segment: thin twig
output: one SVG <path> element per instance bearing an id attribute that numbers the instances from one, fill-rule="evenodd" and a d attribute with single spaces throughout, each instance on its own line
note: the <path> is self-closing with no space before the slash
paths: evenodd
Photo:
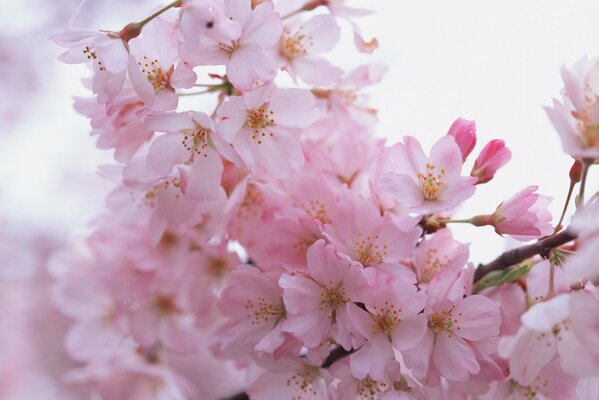
<path id="1" fill-rule="evenodd" d="M 567 229 L 555 234 L 547 237 L 535 243 L 507 251 L 502 254 L 493 261 L 487 264 L 483 264 L 479 265 L 475 273 L 474 280 L 476 282 L 489 272 L 497 270 L 502 270 L 514 265 L 522 262 L 536 255 L 546 255 L 548 251 L 552 249 L 567 243 L 577 238 L 577 235 Z"/>

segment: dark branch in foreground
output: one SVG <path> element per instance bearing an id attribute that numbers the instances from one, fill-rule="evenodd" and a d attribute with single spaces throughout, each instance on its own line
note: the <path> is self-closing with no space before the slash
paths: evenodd
<path id="1" fill-rule="evenodd" d="M 497 270 L 502 270 L 514 265 L 522 262 L 536 255 L 546 256 L 548 252 L 552 249 L 565 244 L 577 238 L 577 235 L 571 232 L 566 229 L 554 235 L 545 238 L 533 244 L 524 246 L 505 252 L 488 264 L 483 264 L 479 265 L 475 272 L 474 281 L 476 282 L 489 272 Z"/>
<path id="2" fill-rule="evenodd" d="M 327 358 L 324 361 L 321 366 L 323 368 L 328 368 L 337 361 L 351 354 L 354 350 L 348 351 L 344 350 L 342 347 L 338 347 L 331 351 L 331 352 Z M 222 400 L 249 400 L 249 396 L 244 392 L 241 392 Z"/>

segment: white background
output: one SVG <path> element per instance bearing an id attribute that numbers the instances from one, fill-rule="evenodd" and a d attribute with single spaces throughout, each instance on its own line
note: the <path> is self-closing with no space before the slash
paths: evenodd
<path id="1" fill-rule="evenodd" d="M 417 136 L 427 148 L 445 132 L 457 116 L 477 120 L 479 144 L 466 167 L 467 171 L 483 143 L 493 138 L 503 138 L 514 153 L 512 160 L 492 182 L 480 188 L 476 196 L 458 211 L 458 216 L 466 217 L 480 212 L 491 212 L 499 202 L 528 185 L 538 184 L 541 192 L 555 197 L 552 207 L 556 219 L 564 200 L 571 160 L 561 152 L 561 145 L 542 108 L 558 95 L 561 85 L 559 65 L 571 64 L 587 53 L 590 57 L 599 53 L 599 2 L 595 0 L 560 1 L 556 0 L 373 1 L 357 0 L 347 4 L 371 8 L 377 13 L 358 21 L 364 33 L 378 37 L 380 47 L 371 58 L 357 57 L 348 34 L 331 59 L 346 69 L 369 60 L 387 63 L 390 68 L 382 84 L 371 90 L 373 104 L 379 111 L 379 134 L 393 143 L 406 134 Z M 3 122 L 0 134 L 0 218 L 30 229 L 51 230 L 63 233 L 83 228 L 86 222 L 102 209 L 103 198 L 110 185 L 95 175 L 95 166 L 111 160 L 110 153 L 94 149 L 94 139 L 89 137 L 87 121 L 72 110 L 71 96 L 85 94 L 79 79 L 86 74 L 84 68 L 57 64 L 54 57 L 60 52 L 42 35 L 34 45 L 15 45 L 26 54 L 43 53 L 31 62 L 43 70 L 40 83 L 41 94 L 13 93 L 0 86 L 1 97 L 25 104 L 19 121 Z M 503 250 L 504 242 L 489 230 L 459 227 L 458 238 L 471 243 L 474 262 L 488 261 Z M 15 38 L 32 24 L 30 6 L 38 1 L 3 0 L 0 20 Z M 88 27 L 116 29 L 127 21 L 146 16 L 147 4 L 130 10 L 117 0 L 104 2 L 113 8 L 105 25 Z M 591 173 L 591 180 L 597 180 L 597 173 Z M 150 7 L 161 3 L 150 1 Z"/>

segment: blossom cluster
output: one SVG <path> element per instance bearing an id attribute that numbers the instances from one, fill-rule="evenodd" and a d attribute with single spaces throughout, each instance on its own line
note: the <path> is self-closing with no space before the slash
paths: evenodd
<path id="1" fill-rule="evenodd" d="M 475 122 L 458 118 L 426 153 L 415 136 L 390 146 L 375 136 L 376 111 L 369 107 L 364 89 L 381 81 L 386 69 L 382 64 L 366 64 L 344 71 L 325 55 L 339 43 L 345 26 L 353 32 L 356 51 L 370 54 L 379 44 L 363 37 L 356 21 L 370 11 L 348 7 L 342 0 L 312 0 L 291 9 L 289 0 L 178 0 L 117 32 L 70 29 L 53 37 L 66 50 L 59 58 L 66 63 L 87 63 L 93 74 L 84 82 L 94 95 L 75 99 L 75 109 L 89 119 L 99 148 L 112 150 L 117 164 L 100 169 L 116 186 L 88 236 L 77 238 L 52 261 L 54 305 L 73 320 L 64 341 L 67 354 L 81 365 L 64 376 L 100 399 L 450 399 L 590 399 L 599 395 L 599 297 L 594 285 L 599 276 L 594 257 L 599 240 L 599 200 L 584 201 L 584 185 L 589 167 L 599 158 L 599 124 L 592 75 L 599 73 L 598 63 L 585 60 L 572 73 L 564 69 L 565 95 L 548 113 L 564 141 L 564 148 L 582 167 L 578 211 L 570 228 L 557 233 L 547 207 L 551 200 L 531 185 L 490 208 L 490 213 L 465 220 L 452 219 L 452 214 L 511 159 L 511 152 L 500 139 L 491 140 L 479 152 L 469 172 L 464 166 L 477 143 Z M 566 236 L 568 240 L 533 254 L 506 270 L 476 277 L 468 245 L 455 239 L 449 227 L 453 222 L 490 227 L 519 241 Z M 189 107 L 181 98 L 201 94 L 216 97 L 216 107 L 210 111 Z"/>

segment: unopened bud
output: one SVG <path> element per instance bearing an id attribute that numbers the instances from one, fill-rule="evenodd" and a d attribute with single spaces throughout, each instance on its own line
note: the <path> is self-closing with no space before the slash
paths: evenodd
<path id="1" fill-rule="evenodd" d="M 453 123 L 446 135 L 453 136 L 456 142 L 459 147 L 462 154 L 463 162 L 465 160 L 475 147 L 477 138 L 476 133 L 476 125 L 474 121 L 467 120 L 462 118 L 458 118 Z"/>
<path id="2" fill-rule="evenodd" d="M 137 37 L 141 34 L 143 26 L 141 23 L 128 23 L 118 34 L 118 36 L 126 43 L 130 40 Z"/>
<path id="3" fill-rule="evenodd" d="M 572 183 L 577 183 L 581 181 L 582 169 L 582 162 L 578 160 L 575 160 L 570 170 L 569 175 L 570 179 Z"/>
<path id="4" fill-rule="evenodd" d="M 479 178 L 477 184 L 485 183 L 491 180 L 494 176 L 497 170 L 505 165 L 511 158 L 511 151 L 506 147 L 503 140 L 495 139 L 486 144 L 477 158 L 471 173 L 471 176 Z"/>

